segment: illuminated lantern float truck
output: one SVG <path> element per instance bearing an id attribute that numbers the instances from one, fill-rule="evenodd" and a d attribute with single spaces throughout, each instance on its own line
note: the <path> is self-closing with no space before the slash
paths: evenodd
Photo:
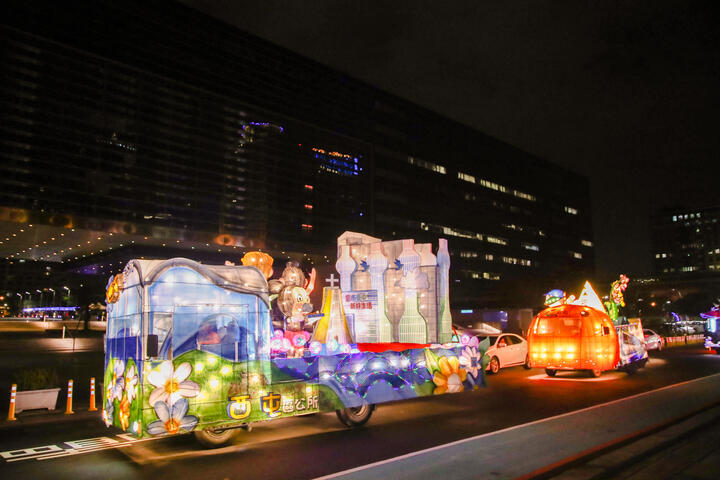
<path id="1" fill-rule="evenodd" d="M 346 233 L 338 241 L 340 254 L 337 263 L 341 286 L 324 287 L 321 314 L 309 315 L 308 294 L 313 285 L 295 265 L 289 264 L 280 279 L 267 280 L 272 274 L 272 257 L 255 251 L 243 257 L 244 266 L 208 266 L 186 259 L 129 261 L 123 272 L 112 278 L 107 290 L 108 323 L 102 415 L 106 423 L 143 437 L 192 432 L 206 447 L 227 443 L 241 427 L 246 429 L 255 422 L 335 410 L 340 420 L 348 426 L 363 425 L 369 418 L 376 403 L 471 390 L 484 384 L 482 359 L 486 346 L 465 337 L 458 341 L 452 336 L 448 290 L 449 255 L 443 239 L 436 257 L 428 245 L 415 245 L 412 240 L 385 242 L 365 235 Z M 281 325 L 273 327 L 271 309 L 276 302 L 285 315 Z"/>
<path id="2" fill-rule="evenodd" d="M 531 366 L 535 368 L 545 368 L 546 375 L 553 376 L 560 370 L 586 370 L 596 378 L 604 371 L 617 368 L 633 374 L 646 364 L 648 356 L 644 343 L 642 326 L 639 319 L 630 319 L 627 323 L 616 325 L 606 311 L 590 284 L 586 282 L 584 290 L 576 301 L 572 298 L 565 303 L 563 299 L 558 298 L 556 304 L 540 312 L 531 323 L 528 334 L 528 344 Z"/>

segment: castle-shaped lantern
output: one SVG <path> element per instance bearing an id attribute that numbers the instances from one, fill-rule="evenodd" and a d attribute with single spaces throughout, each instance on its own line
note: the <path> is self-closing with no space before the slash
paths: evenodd
<path id="1" fill-rule="evenodd" d="M 450 260 L 445 239 L 441 239 L 437 255 L 433 255 L 431 244 L 417 244 L 411 239 L 386 241 L 357 232 L 345 232 L 338 239 L 338 257 L 336 268 L 339 274 L 344 311 L 356 343 L 392 342 L 413 343 L 448 343 L 452 336 L 449 300 L 449 272 Z"/>

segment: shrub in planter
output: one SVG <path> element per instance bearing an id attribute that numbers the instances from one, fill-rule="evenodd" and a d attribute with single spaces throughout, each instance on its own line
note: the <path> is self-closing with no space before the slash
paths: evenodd
<path id="1" fill-rule="evenodd" d="M 53 369 L 37 368 L 30 368 L 19 371 L 14 377 L 18 387 L 16 402 L 16 412 L 19 413 L 24 410 L 35 409 L 44 409 L 54 410 L 56 406 L 59 392 L 60 380 L 57 371 Z"/>
<path id="2" fill-rule="evenodd" d="M 20 371 L 14 375 L 15 382 L 17 385 L 19 391 L 48 389 L 60 387 L 60 381 L 58 373 L 55 369 L 39 368 L 27 368 Z"/>

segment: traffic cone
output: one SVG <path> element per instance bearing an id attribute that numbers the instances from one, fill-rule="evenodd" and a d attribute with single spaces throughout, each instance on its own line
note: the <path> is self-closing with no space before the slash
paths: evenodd
<path id="1" fill-rule="evenodd" d="M 65 414 L 74 414 L 74 411 L 72 409 L 72 403 L 73 385 L 73 381 L 71 378 L 68 382 L 67 404 Z"/>
<path id="2" fill-rule="evenodd" d="M 7 419 L 7 421 L 13 421 L 17 420 L 15 417 L 15 409 L 16 397 L 17 385 L 13 384 L 11 388 L 11 395 L 10 400 L 9 411 Z"/>
<path id="3" fill-rule="evenodd" d="M 90 383 L 90 394 L 89 411 L 97 411 L 96 405 L 95 394 L 95 378 L 91 376 Z"/>

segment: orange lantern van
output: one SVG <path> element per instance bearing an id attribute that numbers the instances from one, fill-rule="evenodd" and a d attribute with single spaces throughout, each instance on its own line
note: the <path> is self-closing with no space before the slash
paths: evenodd
<path id="1" fill-rule="evenodd" d="M 595 309 L 582 305 L 564 304 L 542 310 L 531 323 L 527 337 L 531 367 L 544 368 L 547 375 L 554 376 L 558 370 L 587 370 L 596 377 L 606 370 L 614 369 L 619 361 L 619 348 L 617 331 L 608 315 Z"/>

